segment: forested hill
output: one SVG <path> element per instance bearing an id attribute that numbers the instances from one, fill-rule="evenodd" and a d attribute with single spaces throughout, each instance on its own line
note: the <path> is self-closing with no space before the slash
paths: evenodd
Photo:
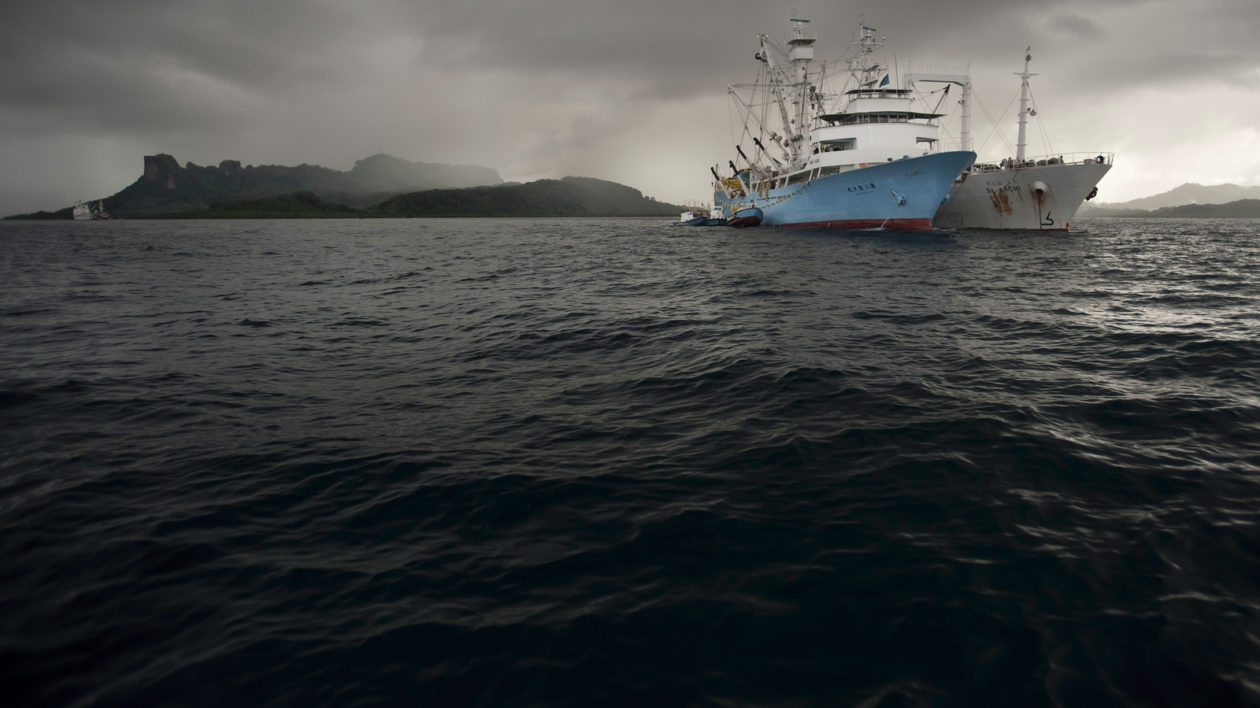
<path id="1" fill-rule="evenodd" d="M 373 210 L 382 216 L 452 217 L 485 217 L 518 216 L 527 217 L 616 216 L 677 216 L 680 207 L 642 196 L 638 190 L 612 182 L 590 178 L 566 177 L 559 180 L 543 180 L 522 184 L 511 184 L 494 187 L 431 190 L 398 195 L 377 205 Z"/>
<path id="2" fill-rule="evenodd" d="M 356 162 L 353 169 L 343 172 L 313 165 L 241 167 L 237 161 L 225 161 L 216 167 L 202 167 L 189 163 L 182 169 L 170 155 L 146 156 L 144 175 L 135 183 L 105 201 L 105 209 L 118 216 L 143 212 L 181 211 L 206 208 L 217 202 L 265 199 L 300 192 L 310 192 L 324 199 L 331 199 L 354 206 L 367 207 L 391 195 L 423 189 L 463 187 L 502 184 L 497 172 L 491 168 L 411 162 L 380 154 Z"/>
<path id="3" fill-rule="evenodd" d="M 1088 212 L 1082 211 L 1080 217 L 1097 218 L 1119 217 L 1136 218 L 1247 218 L 1251 219 L 1260 218 L 1260 199 L 1244 199 L 1221 204 L 1188 204 L 1149 210 L 1096 208 Z"/>
<path id="4" fill-rule="evenodd" d="M 1204 204 L 1224 204 L 1237 201 L 1260 199 L 1260 186 L 1242 186 L 1228 183 L 1224 184 L 1206 185 L 1195 183 L 1185 183 L 1173 189 L 1155 195 L 1118 203 L 1113 203 L 1094 201 L 1083 205 L 1082 215 L 1090 209 L 1097 209 L 1101 211 L 1154 211 L 1162 208 Z"/>
<path id="5" fill-rule="evenodd" d="M 105 211 L 116 217 L 123 217 L 206 210 L 219 203 L 279 198 L 297 193 L 309 192 L 322 199 L 361 208 L 369 207 L 392 195 L 424 189 L 453 188 L 502 184 L 497 170 L 485 167 L 412 162 L 382 154 L 359 160 L 351 170 L 339 171 L 315 165 L 281 166 L 276 165 L 242 166 L 239 161 L 225 160 L 216 166 L 200 166 L 189 162 L 182 166 L 170 154 L 144 156 L 144 171 L 141 177 L 118 193 L 102 199 Z M 60 210 L 10 218 L 71 218 L 71 208 Z"/>

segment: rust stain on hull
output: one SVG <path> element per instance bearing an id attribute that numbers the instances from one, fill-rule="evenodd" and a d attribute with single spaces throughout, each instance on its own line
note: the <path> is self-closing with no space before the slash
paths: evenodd
<path id="1" fill-rule="evenodd" d="M 1003 190 L 999 190 L 987 189 L 995 211 L 1000 214 L 1013 214 L 1013 207 L 1010 201 L 1009 194 Z"/>

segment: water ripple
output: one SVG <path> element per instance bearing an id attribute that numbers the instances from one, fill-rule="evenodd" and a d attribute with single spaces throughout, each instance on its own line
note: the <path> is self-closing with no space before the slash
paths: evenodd
<path id="1" fill-rule="evenodd" d="M 429 704 L 1260 705 L 1260 397 L 1257 393 L 1258 224 L 1245 221 L 1096 221 L 1074 236 L 960 232 L 936 235 L 709 229 L 685 233 L 653 220 L 333 220 L 316 222 L 110 222 L 91 225 L 3 222 L 0 284 L 0 555 L 0 703 L 7 705 L 266 705 Z"/>

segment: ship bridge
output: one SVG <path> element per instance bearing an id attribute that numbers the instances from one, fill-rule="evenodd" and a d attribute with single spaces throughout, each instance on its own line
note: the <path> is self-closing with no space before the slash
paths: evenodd
<path id="1" fill-rule="evenodd" d="M 881 112 L 865 112 L 859 113 L 845 112 L 822 115 L 821 119 L 831 126 L 846 126 L 879 123 L 903 123 L 915 120 L 929 120 L 941 117 L 945 114 L 931 113 L 923 113 L 908 111 L 883 111 Z"/>

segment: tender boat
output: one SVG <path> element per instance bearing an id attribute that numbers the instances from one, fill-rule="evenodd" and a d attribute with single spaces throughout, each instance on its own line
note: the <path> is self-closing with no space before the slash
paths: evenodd
<path id="1" fill-rule="evenodd" d="M 725 221 L 726 225 L 733 227 L 740 228 L 757 226 L 762 223 L 764 216 L 762 210 L 757 207 L 748 207 L 737 210 Z"/>
<path id="2" fill-rule="evenodd" d="M 719 226 L 726 225 L 727 221 L 720 207 L 716 206 L 710 207 L 690 207 L 688 210 L 681 213 L 678 225 L 689 226 Z M 703 212 L 707 211 L 707 217 Z"/>

